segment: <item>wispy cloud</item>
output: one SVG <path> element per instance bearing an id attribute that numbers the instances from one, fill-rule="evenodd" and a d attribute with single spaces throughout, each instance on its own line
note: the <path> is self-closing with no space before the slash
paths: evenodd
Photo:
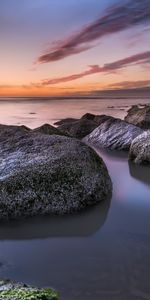
<path id="1" fill-rule="evenodd" d="M 123 59 L 110 63 L 104 64 L 102 67 L 98 65 L 92 65 L 88 67 L 90 68 L 82 72 L 76 74 L 72 74 L 68 76 L 51 79 L 47 79 L 42 81 L 41 84 L 44 85 L 50 85 L 67 82 L 73 81 L 93 74 L 100 73 L 112 73 L 116 72 L 121 69 L 127 67 L 131 65 L 135 65 L 148 64 L 150 63 L 150 51 L 145 52 L 141 53 L 131 56 L 127 57 Z"/>
<path id="2" fill-rule="evenodd" d="M 137 81 L 124 81 L 115 83 L 108 86 L 107 87 L 107 88 L 120 89 L 126 89 L 135 88 L 150 87 L 150 80 L 139 80 Z"/>
<path id="3" fill-rule="evenodd" d="M 150 23 L 150 0 L 129 0 L 127 1 L 123 0 L 118 4 L 111 7 L 106 11 L 104 15 L 89 25 L 84 27 L 78 32 L 72 35 L 64 40 L 56 42 L 54 47 L 44 52 L 44 54 L 40 55 L 36 61 L 36 63 L 47 63 L 60 60 L 71 55 L 77 54 L 87 50 L 94 46 L 92 43 L 97 40 L 109 34 L 118 33 L 116 32 L 122 31 L 131 27 L 137 25 L 148 23 Z"/>

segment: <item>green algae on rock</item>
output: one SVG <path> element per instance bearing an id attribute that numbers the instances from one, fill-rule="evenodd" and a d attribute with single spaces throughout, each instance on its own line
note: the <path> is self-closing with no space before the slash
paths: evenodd
<path id="1" fill-rule="evenodd" d="M 24 284 L 16 283 L 12 282 L 7 280 L 8 281 L 0 281 L 0 299 L 3 300 L 59 300 L 59 297 L 57 292 L 50 288 L 39 289 L 28 286 Z"/>

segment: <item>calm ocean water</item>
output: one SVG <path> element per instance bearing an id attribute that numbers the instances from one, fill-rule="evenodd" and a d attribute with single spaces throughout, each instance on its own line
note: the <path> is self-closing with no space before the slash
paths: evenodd
<path id="1" fill-rule="evenodd" d="M 97 149 L 107 165 L 114 186 L 112 199 L 80 214 L 68 217 L 41 218 L 12 223 L 0 226 L 0 277 L 16 280 L 39 286 L 52 286 L 60 291 L 62 300 L 135 300 L 150 299 L 150 286 L 149 282 L 150 272 L 150 168 L 128 164 L 127 154 L 123 153 L 102 151 Z M 19 102 L 16 98 L 12 103 L 8 98 L 8 102 L 0 101 L 1 113 L 1 123 L 10 124 L 24 124 L 30 127 L 35 127 L 47 122 L 52 123 L 56 120 L 66 117 L 78 117 L 86 112 L 103 113 L 123 117 L 128 106 L 138 103 L 149 103 L 150 99 L 120 99 L 82 100 L 41 101 L 43 99 Z"/>
<path id="2" fill-rule="evenodd" d="M 44 123 L 48 123 L 52 124 L 56 121 L 63 118 L 70 117 L 78 118 L 87 112 L 90 112 L 96 114 L 106 114 L 115 116 L 123 118 L 126 114 L 127 108 L 134 104 L 141 104 L 150 103 L 150 98 L 121 98 L 115 99 L 111 98 L 95 99 L 70 99 L 66 100 L 64 99 L 58 100 L 54 100 L 51 98 L 4 98 L 0 97 L 1 124 L 9 124 L 18 125 L 23 124 L 32 128 L 42 125 Z"/>

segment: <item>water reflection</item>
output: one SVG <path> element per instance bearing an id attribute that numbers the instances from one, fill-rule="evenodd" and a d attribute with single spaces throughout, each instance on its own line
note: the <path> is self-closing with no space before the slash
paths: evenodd
<path id="1" fill-rule="evenodd" d="M 42 239 L 52 237 L 80 237 L 89 236 L 93 234 L 101 228 L 105 222 L 108 212 L 110 205 L 110 198 L 101 203 L 80 213 L 69 216 L 56 216 L 36 218 L 29 219 L 22 221 L 12 222 L 4 224 L 1 224 L 0 229 L 0 240 L 17 240 Z"/>
<path id="2" fill-rule="evenodd" d="M 130 175 L 138 180 L 143 182 L 147 184 L 150 184 L 150 166 L 144 166 L 138 165 L 132 162 L 129 162 L 129 165 Z"/>

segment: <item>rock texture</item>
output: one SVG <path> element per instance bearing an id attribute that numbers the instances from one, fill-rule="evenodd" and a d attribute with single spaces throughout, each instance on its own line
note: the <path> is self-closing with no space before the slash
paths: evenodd
<path id="1" fill-rule="evenodd" d="M 96 146 L 100 148 L 105 148 L 123 150 L 128 150 L 130 146 L 133 139 L 143 132 L 143 130 L 133 125 L 129 124 L 122 120 L 111 117 L 109 117 L 108 120 L 103 123 L 98 127 L 90 134 L 83 139 L 84 142 L 92 146 Z"/>
<path id="2" fill-rule="evenodd" d="M 67 214 L 75 212 L 99 202 L 105 199 L 111 192 L 112 187 L 110 178 L 107 171 L 106 167 L 103 162 L 94 151 L 80 141 L 75 139 L 62 136 L 39 134 L 34 135 L 26 133 L 18 136 L 14 134 L 12 139 L 1 139 L 0 146 L 0 219 L 16 219 L 22 217 L 37 215 L 54 214 Z"/>
<path id="3" fill-rule="evenodd" d="M 81 139 L 93 131 L 98 125 L 94 121 L 86 119 L 80 119 L 80 120 L 73 122 L 71 122 L 58 126 L 58 128 L 63 134 L 67 134 L 73 137 Z"/>
<path id="4" fill-rule="evenodd" d="M 31 130 L 25 126 L 14 126 L 4 125 L 0 125 L 0 149 L 2 149 L 7 152 L 8 151 L 7 149 L 8 143 L 11 150 L 12 147 L 13 149 L 14 144 L 20 139 L 21 141 L 22 137 L 24 137 L 31 133 L 33 131 Z M 1 163 L 3 158 L 3 157 L 1 155 L 0 160 Z"/>
<path id="5" fill-rule="evenodd" d="M 2 281 L 4 280 L 0 281 L 0 299 L 3 300 L 46 300 L 58 300 L 59 298 L 59 294 L 52 289 L 48 288 L 43 289 L 39 289 L 25 285 L 25 284 L 10 282 L 12 281 Z"/>
<path id="6" fill-rule="evenodd" d="M 137 126 L 138 126 L 143 129 L 150 129 L 150 106 L 146 106 L 142 108 L 140 108 L 136 105 L 134 105 L 130 110 L 129 108 L 128 113 L 126 117 L 125 116 L 125 121 L 126 121 Z"/>
<path id="7" fill-rule="evenodd" d="M 32 129 L 32 133 L 40 133 L 50 135 L 54 135 L 52 134 L 59 135 L 63 135 L 63 134 L 60 130 L 53 126 L 48 124 L 45 124 L 41 126 L 37 128 L 36 127 L 33 131 Z"/>
<path id="8" fill-rule="evenodd" d="M 5 125 L 0 124 L 0 141 L 5 139 L 8 140 L 6 139 L 13 138 L 15 136 L 20 136 L 20 135 L 29 133 L 32 130 L 27 127 L 23 125 L 21 126 Z"/>
<path id="9" fill-rule="evenodd" d="M 96 115 L 94 119 L 95 123 L 96 121 L 97 126 L 98 126 L 105 122 L 106 121 L 115 119 L 111 116 L 107 115 Z"/>
<path id="10" fill-rule="evenodd" d="M 150 162 L 150 130 L 146 131 L 145 132 L 134 139 L 131 145 L 129 155 L 129 159 L 135 162 L 135 163 L 142 164 L 149 164 Z"/>

